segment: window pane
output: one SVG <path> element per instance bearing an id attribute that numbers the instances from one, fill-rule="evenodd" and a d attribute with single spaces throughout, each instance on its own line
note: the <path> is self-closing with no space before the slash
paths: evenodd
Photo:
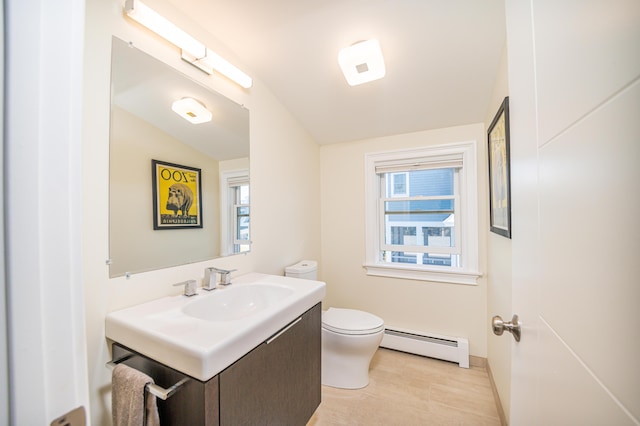
<path id="1" fill-rule="evenodd" d="M 233 227 L 234 242 L 233 249 L 234 253 L 244 252 L 249 251 L 250 248 L 248 243 L 250 240 L 250 223 L 249 184 L 239 184 L 232 187 L 234 194 L 235 203 L 233 207 L 234 211 L 234 220 Z"/>
<path id="2" fill-rule="evenodd" d="M 401 173 L 393 173 L 389 174 L 390 179 L 391 181 L 388 186 L 388 190 L 387 197 L 404 197 L 409 195 L 408 182 L 408 173 L 403 172 Z"/>
<path id="3" fill-rule="evenodd" d="M 237 206 L 236 209 L 237 226 L 236 227 L 236 240 L 247 241 L 249 240 L 249 227 L 250 223 L 249 208 L 248 206 Z"/>
<path id="4" fill-rule="evenodd" d="M 444 199 L 442 200 L 425 200 L 403 201 L 389 201 L 385 202 L 385 214 L 409 214 L 430 213 L 452 214 L 454 211 L 454 199 Z"/>
<path id="5" fill-rule="evenodd" d="M 385 215 L 385 244 L 402 245 L 414 245 L 438 247 L 454 247 L 455 237 L 453 226 L 454 224 L 454 218 L 453 214 L 449 215 L 443 214 L 422 214 L 418 215 L 407 214 L 403 215 Z"/>
<path id="6" fill-rule="evenodd" d="M 406 177 L 407 177 L 404 173 L 402 174 L 397 174 L 393 175 L 393 189 L 395 194 L 404 193 L 406 193 Z"/>
<path id="7" fill-rule="evenodd" d="M 387 242 L 391 244 L 406 245 L 415 245 L 416 237 L 416 227 L 399 226 L 395 226 L 391 228 L 390 241 Z"/>
<path id="8" fill-rule="evenodd" d="M 438 266 L 459 267 L 460 265 L 460 255 L 454 254 L 439 254 L 417 253 L 398 251 L 382 251 L 380 261 L 396 263 L 413 264 L 418 264 Z"/>
<path id="9" fill-rule="evenodd" d="M 416 264 L 418 256 L 414 253 L 410 253 L 400 252 L 393 251 L 392 253 L 391 251 L 391 261 L 395 263 L 397 263 Z"/>
<path id="10" fill-rule="evenodd" d="M 455 237 L 453 225 L 453 215 L 442 223 L 446 226 L 430 226 L 422 228 L 422 232 L 425 237 L 424 242 L 424 246 L 439 247 L 455 247 Z M 450 218 L 450 223 L 448 223 Z"/>
<path id="11" fill-rule="evenodd" d="M 429 265 L 441 266 L 460 267 L 459 262 L 460 256 L 458 255 L 429 254 L 424 254 L 422 258 L 422 264 Z"/>
<path id="12" fill-rule="evenodd" d="M 445 248 L 455 248 L 455 201 L 454 186 L 455 169 L 411 170 L 405 173 L 388 173 L 382 180 L 385 184 L 384 193 L 388 195 L 383 204 L 383 216 L 385 232 L 383 242 L 387 250 L 381 255 L 386 262 L 452 266 L 452 254 L 441 252 Z M 398 182 L 403 182 L 401 176 L 408 176 L 410 180 L 408 187 L 410 193 L 403 196 L 404 200 L 397 200 L 392 198 L 400 188 Z M 389 246 L 397 246 L 398 250 L 389 251 Z M 420 249 L 416 247 L 431 248 L 435 251 Z M 423 199 L 430 196 L 436 199 Z M 412 246 L 413 250 L 407 251 Z"/>
<path id="13" fill-rule="evenodd" d="M 416 170 L 399 173 L 391 173 L 381 174 L 385 179 L 385 190 L 384 195 L 388 198 L 403 196 L 431 196 L 448 195 L 452 196 L 454 193 L 453 176 L 456 169 L 451 168 L 447 169 Z"/>
<path id="14" fill-rule="evenodd" d="M 453 176 L 455 172 L 455 169 L 435 169 L 433 170 L 418 170 L 411 172 L 411 184 L 414 185 L 419 186 L 420 190 L 416 195 L 423 195 L 427 196 L 440 195 L 453 195 Z"/>
<path id="15" fill-rule="evenodd" d="M 454 199 L 446 200 L 393 201 L 385 202 L 385 211 L 384 218 L 386 233 L 385 244 L 414 245 L 454 247 L 453 231 L 454 223 Z M 399 240 L 396 236 L 399 229 L 404 229 L 404 235 L 413 235 L 412 239 Z"/>
<path id="16" fill-rule="evenodd" d="M 249 239 L 249 218 L 247 217 L 242 217 L 244 218 L 239 218 L 238 222 L 238 232 L 237 239 L 243 241 L 248 241 Z"/>
<path id="17" fill-rule="evenodd" d="M 237 187 L 236 200 L 237 204 L 249 204 L 249 185 L 242 185 Z"/>

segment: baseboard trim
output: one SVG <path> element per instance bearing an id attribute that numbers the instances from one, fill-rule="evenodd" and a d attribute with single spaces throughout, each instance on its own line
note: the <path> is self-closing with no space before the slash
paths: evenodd
<path id="1" fill-rule="evenodd" d="M 508 426 L 508 424 L 504 411 L 497 389 L 493 376 L 490 365 L 485 358 L 485 364 L 494 397 L 496 404 L 497 409 L 500 420 L 502 426 Z"/>
<path id="2" fill-rule="evenodd" d="M 470 355 L 469 358 L 469 365 L 473 367 L 477 367 L 486 369 L 487 363 L 487 359 L 482 357 Z"/>

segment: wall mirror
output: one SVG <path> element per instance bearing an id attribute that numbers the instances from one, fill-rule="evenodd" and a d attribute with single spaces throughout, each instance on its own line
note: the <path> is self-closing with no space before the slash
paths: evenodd
<path id="1" fill-rule="evenodd" d="M 112 43 L 109 203 L 109 234 L 110 278 L 247 252 L 250 248 L 249 228 L 249 110 L 193 80 L 171 67 L 114 36 Z M 172 110 L 173 102 L 189 97 L 211 112 L 211 121 L 194 124 Z M 187 119 L 202 115 L 188 106 L 186 111 Z M 198 220 L 201 226 L 185 226 Z M 179 186 L 172 183 L 182 183 L 191 189 Z"/>

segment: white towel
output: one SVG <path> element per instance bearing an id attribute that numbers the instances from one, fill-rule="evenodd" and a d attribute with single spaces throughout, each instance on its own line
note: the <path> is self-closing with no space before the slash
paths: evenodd
<path id="1" fill-rule="evenodd" d="M 156 397 L 150 393 L 144 391 L 147 383 L 154 383 L 153 379 L 140 371 L 122 364 L 118 364 L 113 370 L 112 375 L 112 413 L 114 426 L 160 426 L 159 417 L 156 402 Z"/>

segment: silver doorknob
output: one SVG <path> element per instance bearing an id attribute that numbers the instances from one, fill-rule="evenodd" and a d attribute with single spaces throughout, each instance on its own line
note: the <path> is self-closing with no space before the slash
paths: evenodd
<path id="1" fill-rule="evenodd" d="M 521 341 L 520 340 L 521 334 L 521 330 L 519 321 L 518 317 L 515 313 L 510 322 L 504 322 L 500 316 L 494 316 L 492 319 L 492 326 L 494 334 L 498 336 L 502 335 L 505 330 L 506 330 L 512 334 L 517 342 Z"/>

